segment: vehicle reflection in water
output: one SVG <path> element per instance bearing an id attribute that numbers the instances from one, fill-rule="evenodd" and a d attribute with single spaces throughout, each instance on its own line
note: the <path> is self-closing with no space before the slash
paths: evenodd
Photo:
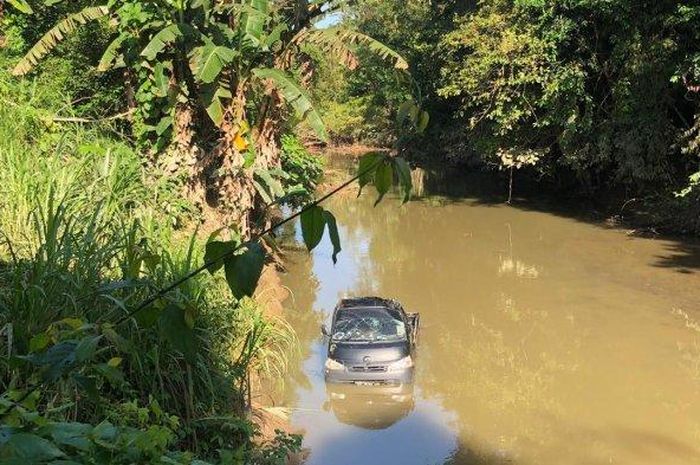
<path id="1" fill-rule="evenodd" d="M 395 386 L 389 385 L 366 386 L 350 384 L 326 383 L 326 389 L 327 399 L 323 406 L 324 410 L 331 410 L 340 423 L 370 430 L 379 430 L 388 428 L 404 418 L 413 411 L 415 405 L 414 398 L 414 388 L 413 384 Z"/>

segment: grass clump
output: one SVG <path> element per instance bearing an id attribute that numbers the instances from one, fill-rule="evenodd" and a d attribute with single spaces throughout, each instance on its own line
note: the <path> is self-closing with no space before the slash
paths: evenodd
<path id="1" fill-rule="evenodd" d="M 180 181 L 150 170 L 130 144 L 113 135 L 114 127 L 56 123 L 54 110 L 37 107 L 34 103 L 49 100 L 31 85 L 13 83 L 0 75 L 0 197 L 0 410 L 3 414 L 0 459 L 3 463 L 48 463 L 57 459 L 83 463 L 197 463 L 195 457 L 214 463 L 280 463 L 279 457 L 298 447 L 298 439 L 282 434 L 262 447 L 252 446 L 256 428 L 247 418 L 250 373 L 280 376 L 295 336 L 287 324 L 266 318 L 254 300 L 233 301 L 223 278 L 201 273 L 134 317 L 125 317 L 143 298 L 202 264 L 203 247 L 195 234 L 186 234 L 182 227 L 192 218 L 193 210 L 180 196 Z M 196 336 L 191 340 L 175 337 L 185 327 Z"/>

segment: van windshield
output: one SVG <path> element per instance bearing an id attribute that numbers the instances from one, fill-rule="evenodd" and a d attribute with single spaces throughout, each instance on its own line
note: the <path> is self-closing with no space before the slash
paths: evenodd
<path id="1" fill-rule="evenodd" d="M 397 342 L 406 340 L 406 328 L 400 313 L 397 311 L 385 308 L 353 308 L 349 309 L 342 309 L 338 311 L 332 333 L 332 340 L 336 342 Z"/>

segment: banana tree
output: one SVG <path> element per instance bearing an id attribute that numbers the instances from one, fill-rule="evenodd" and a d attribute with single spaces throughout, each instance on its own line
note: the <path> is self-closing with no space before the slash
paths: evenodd
<path id="1" fill-rule="evenodd" d="M 304 85 L 313 66 L 303 48 L 308 45 L 318 47 L 352 67 L 356 65 L 355 47 L 365 46 L 385 59 L 400 72 L 409 66 L 400 55 L 370 37 L 340 25 L 328 28 L 315 27 L 318 20 L 341 9 L 344 3 L 313 0 L 109 0 L 107 4 L 92 6 L 61 21 L 40 40 L 14 68 L 15 75 L 26 74 L 68 34 L 87 21 L 107 17 L 115 26 L 115 38 L 106 49 L 98 66 L 101 71 L 120 66 L 125 69 L 126 81 L 136 88 L 135 97 L 137 115 L 134 126 L 135 132 L 161 149 L 167 146 L 180 154 L 185 165 L 190 167 L 190 187 L 192 195 L 204 205 L 211 204 L 227 209 L 243 231 L 250 230 L 250 220 L 261 200 L 255 187 L 255 174 L 279 167 L 278 140 L 280 131 L 291 109 L 299 120 L 306 120 L 321 141 L 326 139 L 326 131 Z"/>

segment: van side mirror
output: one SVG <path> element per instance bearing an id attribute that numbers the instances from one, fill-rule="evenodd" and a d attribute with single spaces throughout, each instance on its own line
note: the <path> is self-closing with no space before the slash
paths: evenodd
<path id="1" fill-rule="evenodd" d="M 329 331 L 326 325 L 327 324 L 322 324 L 321 327 L 321 332 L 324 337 L 329 337 L 330 335 Z"/>

